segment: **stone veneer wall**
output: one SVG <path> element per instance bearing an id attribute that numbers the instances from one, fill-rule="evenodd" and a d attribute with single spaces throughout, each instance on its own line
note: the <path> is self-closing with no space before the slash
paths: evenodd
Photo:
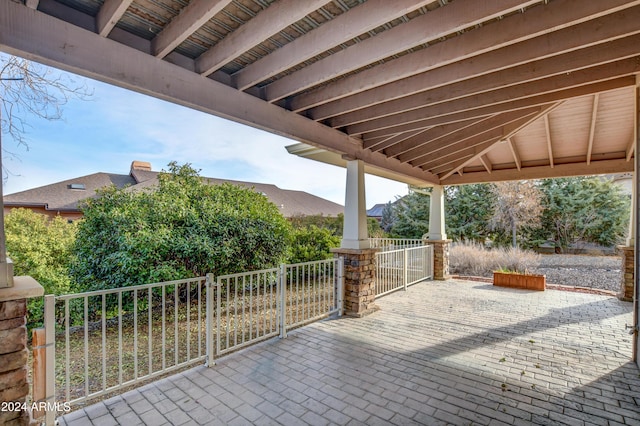
<path id="1" fill-rule="evenodd" d="M 29 384 L 27 378 L 27 363 L 28 357 L 26 319 L 26 299 L 0 301 L 0 402 L 25 402 L 29 392 Z M 28 425 L 30 421 L 29 411 L 0 411 L 0 425 Z"/>
<path id="2" fill-rule="evenodd" d="M 434 280 L 447 280 L 451 278 L 449 271 L 449 251 L 452 240 L 424 240 L 425 244 L 434 246 Z"/>
<path id="3" fill-rule="evenodd" d="M 41 296 L 45 293 L 43 287 L 31 277 L 25 276 L 15 276 L 13 280 L 13 286 L 0 288 L 0 404 L 4 402 L 25 403 L 30 391 L 30 385 L 28 381 L 27 368 L 28 357 L 26 319 L 28 299 Z M 16 426 L 21 425 L 29 425 L 32 421 L 30 411 L 26 409 L 13 411 L 0 411 L 0 425 Z"/>
<path id="4" fill-rule="evenodd" d="M 633 301 L 634 293 L 634 247 L 624 246 L 619 246 L 618 249 L 622 257 L 622 267 L 621 286 L 620 299 L 626 301 Z"/>
<path id="5" fill-rule="evenodd" d="M 350 249 L 339 248 L 331 250 L 335 257 L 344 257 L 344 291 L 343 302 L 344 314 L 350 316 L 361 317 L 377 310 L 375 303 L 375 286 L 376 276 L 375 253 L 379 250 L 375 249 Z"/>

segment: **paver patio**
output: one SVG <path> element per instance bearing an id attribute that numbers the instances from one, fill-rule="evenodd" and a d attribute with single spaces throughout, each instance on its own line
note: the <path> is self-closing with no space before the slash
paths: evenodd
<path id="1" fill-rule="evenodd" d="M 452 280 L 444 282 L 424 282 L 377 300 L 380 310 L 362 319 L 346 318 L 318 322 L 291 332 L 287 339 L 274 339 L 221 358 L 213 368 L 198 367 L 66 415 L 59 420 L 61 425 L 170 425 L 323 424 L 522 425 L 534 424 L 607 425 L 640 425 L 640 371 L 631 360 L 631 337 L 625 330 L 625 323 L 632 323 L 632 304 L 612 297 L 554 290 L 538 292 L 497 288 L 485 283 Z"/>

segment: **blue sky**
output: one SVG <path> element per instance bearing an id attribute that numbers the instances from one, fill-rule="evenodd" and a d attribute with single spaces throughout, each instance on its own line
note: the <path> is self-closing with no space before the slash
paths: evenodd
<path id="1" fill-rule="evenodd" d="M 344 205 L 345 169 L 300 158 L 287 153 L 285 146 L 297 142 L 285 138 L 147 96 L 74 75 L 76 82 L 84 82 L 94 92 L 91 100 L 72 100 L 63 107 L 63 120 L 51 121 L 27 117 L 30 127 L 27 134 L 28 149 L 18 145 L 7 134 L 2 135 L 3 148 L 18 157 L 4 156 L 4 167 L 10 174 L 4 184 L 4 193 L 8 194 L 96 172 L 127 174 L 132 160 L 149 161 L 155 171 L 164 169 L 171 160 L 180 164 L 189 163 L 200 172 L 202 176 L 274 184 L 284 189 L 302 190 Z M 398 196 L 408 193 L 405 184 L 367 175 L 367 206 L 394 200 Z"/>

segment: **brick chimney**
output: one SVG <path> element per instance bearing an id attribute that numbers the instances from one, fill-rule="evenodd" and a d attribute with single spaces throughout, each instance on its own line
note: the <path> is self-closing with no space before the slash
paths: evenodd
<path id="1" fill-rule="evenodd" d="M 148 171 L 152 171 L 151 164 L 150 162 L 140 161 L 133 161 L 131 164 L 131 173 L 135 170 Z"/>

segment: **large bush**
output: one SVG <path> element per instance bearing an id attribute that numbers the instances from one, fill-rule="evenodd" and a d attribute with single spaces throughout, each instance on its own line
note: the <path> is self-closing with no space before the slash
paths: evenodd
<path id="1" fill-rule="evenodd" d="M 98 289 L 125 286 L 193 277 L 211 273 L 218 275 L 273 267 L 285 259 L 290 237 L 290 225 L 275 206 L 263 195 L 251 189 L 228 184 L 209 185 L 188 165 L 181 166 L 171 163 L 168 172 L 159 173 L 158 184 L 145 191 L 134 192 L 128 189 L 120 190 L 112 187 L 101 191 L 98 197 L 87 202 L 83 209 L 85 217 L 78 230 L 71 273 L 80 286 L 86 289 Z"/>
<path id="2" fill-rule="evenodd" d="M 64 294 L 74 290 L 68 272 L 68 266 L 77 227 L 75 223 L 69 223 L 60 216 L 50 220 L 47 216 L 26 209 L 14 209 L 5 217 L 6 244 L 8 253 L 14 263 L 14 275 L 27 275 L 32 277 L 44 287 L 46 294 Z M 30 299 L 28 306 L 30 325 L 38 325 L 42 322 L 43 310 L 42 298 Z"/>
<path id="3" fill-rule="evenodd" d="M 340 237 L 333 235 L 329 229 L 325 228 L 321 228 L 313 224 L 308 226 L 295 229 L 293 232 L 293 240 L 289 262 L 296 263 L 319 260 L 323 260 L 331 257 L 330 249 L 335 248 L 340 246 Z"/>

